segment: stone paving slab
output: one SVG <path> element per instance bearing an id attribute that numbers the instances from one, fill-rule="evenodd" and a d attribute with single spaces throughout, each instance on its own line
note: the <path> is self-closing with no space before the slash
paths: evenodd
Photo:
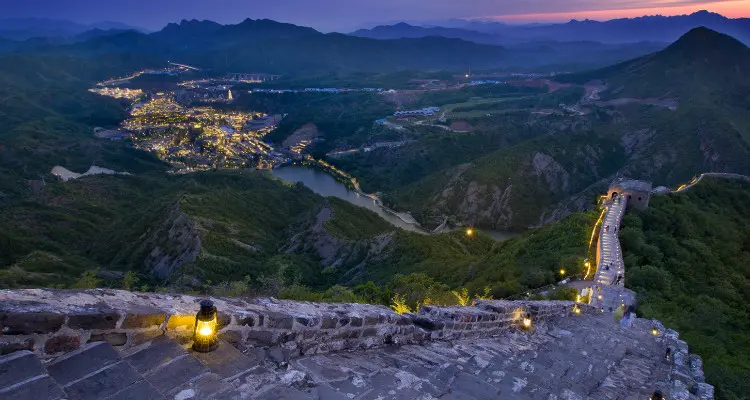
<path id="1" fill-rule="evenodd" d="M 151 384 L 144 380 L 140 380 L 120 391 L 106 398 L 106 400 L 165 400 L 166 398 L 161 394 Z"/>
<path id="2" fill-rule="evenodd" d="M 68 399 L 71 400 L 97 400 L 106 398 L 119 392 L 143 378 L 126 362 L 121 361 L 117 363 L 112 364 L 97 372 L 80 380 L 73 382 L 64 388 Z"/>
<path id="3" fill-rule="evenodd" d="M 46 371 L 37 357 L 29 351 L 21 351 L 4 357 L 0 357 L 0 390 L 14 385 L 19 382 L 43 375 L 47 375 Z"/>
<path id="4" fill-rule="evenodd" d="M 120 355 L 112 346 L 105 342 L 95 342 L 83 347 L 56 360 L 46 367 L 49 373 L 63 388 L 72 382 L 83 378 L 87 375 L 99 370 L 109 365 L 120 361 Z"/>
<path id="5" fill-rule="evenodd" d="M 31 379 L 0 390 L 0 399 L 25 400 L 45 400 L 43 399 L 53 400 L 64 399 L 65 395 L 56 382 L 52 378 L 47 375 L 35 377 Z"/>

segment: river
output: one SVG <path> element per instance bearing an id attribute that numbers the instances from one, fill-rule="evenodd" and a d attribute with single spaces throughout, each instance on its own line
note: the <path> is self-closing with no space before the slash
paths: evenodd
<path id="1" fill-rule="evenodd" d="M 422 228 L 413 224 L 405 222 L 400 218 L 387 212 L 372 199 L 349 189 L 343 184 L 327 173 L 318 169 L 299 166 L 283 166 L 269 171 L 273 176 L 291 182 L 300 182 L 310 189 L 314 192 L 325 197 L 336 197 L 347 201 L 358 206 L 363 207 L 374 212 L 393 225 L 406 230 L 423 234 L 426 233 Z M 488 230 L 480 230 L 499 241 L 506 240 L 517 235 L 516 233 Z"/>

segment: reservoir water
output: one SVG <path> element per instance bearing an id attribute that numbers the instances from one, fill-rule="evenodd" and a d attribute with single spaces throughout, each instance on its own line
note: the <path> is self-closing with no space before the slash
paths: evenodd
<path id="1" fill-rule="evenodd" d="M 351 190 L 328 173 L 317 169 L 299 166 L 283 166 L 269 171 L 273 176 L 291 182 L 300 182 L 317 194 L 326 197 L 336 197 L 347 201 L 358 206 L 363 207 L 374 212 L 393 225 L 400 228 L 414 232 L 425 233 L 421 228 L 413 224 L 405 222 L 399 217 L 385 211 L 372 199 L 368 197 Z M 481 231 L 499 241 L 503 241 L 517 235 L 516 233 L 481 229 Z"/>
<path id="2" fill-rule="evenodd" d="M 314 192 L 325 197 L 336 197 L 347 201 L 358 206 L 366 208 L 374 212 L 393 225 L 403 229 L 415 232 L 423 233 L 425 232 L 413 224 L 407 223 L 396 216 L 386 212 L 370 198 L 351 190 L 326 172 L 317 169 L 298 166 L 285 166 L 271 170 L 271 174 L 274 176 L 290 182 L 300 182 L 310 189 Z"/>

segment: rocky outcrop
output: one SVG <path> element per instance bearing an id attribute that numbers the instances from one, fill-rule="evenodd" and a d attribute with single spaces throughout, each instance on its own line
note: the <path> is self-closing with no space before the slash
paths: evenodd
<path id="1" fill-rule="evenodd" d="M 144 261 L 144 268 L 159 278 L 167 278 L 178 268 L 196 259 L 201 249 L 201 241 L 196 221 L 184 213 L 177 207 L 170 212 L 168 216 L 156 230 L 152 231 L 141 246 L 150 250 Z"/>
<path id="2" fill-rule="evenodd" d="M 312 253 L 320 257 L 321 265 L 334 268 L 340 271 L 345 282 L 353 282 L 361 275 L 368 264 L 384 257 L 393 239 L 393 233 L 387 233 L 369 238 L 355 240 L 338 237 L 331 234 L 326 230 L 325 225 L 334 215 L 334 210 L 330 203 L 325 203 L 311 218 L 299 225 L 291 228 L 288 244 L 280 249 L 284 253 Z"/>

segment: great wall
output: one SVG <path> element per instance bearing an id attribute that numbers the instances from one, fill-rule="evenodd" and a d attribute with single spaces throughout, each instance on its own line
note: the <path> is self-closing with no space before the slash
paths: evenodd
<path id="1" fill-rule="evenodd" d="M 397 314 L 385 306 L 358 304 L 335 304 L 300 302 L 272 299 L 212 298 L 218 310 L 218 350 L 204 354 L 190 350 L 200 297 L 187 295 L 143 293 L 104 289 L 83 290 L 26 289 L 0 291 L 0 399 L 369 399 L 647 399 L 658 393 L 666 399 L 713 399 L 714 387 L 705 382 L 701 357 L 689 354 L 687 344 L 658 321 L 636 318 L 629 328 L 615 322 L 609 308 L 635 300 L 624 286 L 624 268 L 616 233 L 626 206 L 647 207 L 649 198 L 631 198 L 640 191 L 626 185 L 609 191 L 605 218 L 597 246 L 598 262 L 593 285 L 601 285 L 603 291 L 593 291 L 590 304 L 568 301 L 477 301 L 474 306 L 456 307 L 423 306 L 417 313 Z M 708 174 L 675 191 L 686 190 Z M 720 176 L 749 180 L 742 176 Z"/>
<path id="2" fill-rule="evenodd" d="M 213 298 L 218 311 L 220 348 L 212 353 L 197 353 L 189 350 L 199 297 L 98 289 L 82 291 L 28 289 L 0 292 L 0 351 L 7 355 L 0 357 L 0 399 L 357 399 L 479 399 L 502 398 L 537 399 L 645 399 L 659 389 L 669 399 L 713 399 L 713 388 L 705 383 L 699 357 L 688 354 L 687 344 L 657 321 L 637 319 L 632 328 L 622 328 L 608 315 L 591 306 L 564 301 L 480 301 L 469 307 L 423 307 L 418 313 L 400 315 L 383 306 L 356 304 L 322 304 L 266 299 Z M 522 321 L 530 318 L 528 328 Z"/>

